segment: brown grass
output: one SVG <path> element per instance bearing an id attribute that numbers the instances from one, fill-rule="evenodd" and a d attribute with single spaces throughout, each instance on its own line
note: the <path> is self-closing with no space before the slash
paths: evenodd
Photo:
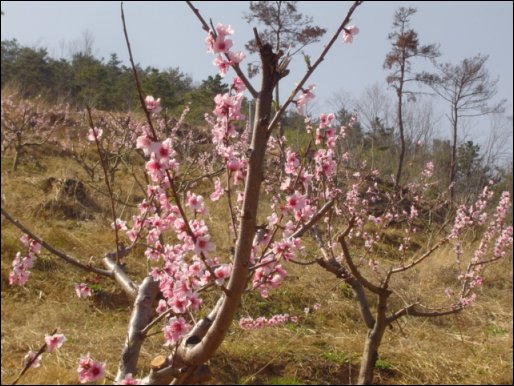
<path id="1" fill-rule="evenodd" d="M 288 266 L 289 275 L 284 285 L 266 300 L 254 294 L 245 296 L 239 316 L 258 316 L 284 312 L 301 317 L 298 324 L 247 332 L 239 329 L 236 323 L 218 353 L 211 361 L 215 384 L 346 384 L 355 383 L 365 332 L 357 306 L 348 287 L 316 266 L 302 267 Z M 90 352 L 94 359 L 106 362 L 109 377 L 114 377 L 126 330 L 131 305 L 123 293 L 106 279 L 100 279 L 93 299 L 81 300 L 74 295 L 73 283 L 92 276 L 71 268 L 47 253 L 43 253 L 32 273 L 27 287 L 9 287 L 8 276 L 12 259 L 21 246 L 19 242 L 20 233 L 2 217 L 2 286 L 1 365 L 2 383 L 11 383 L 21 368 L 22 358 L 29 349 L 35 350 L 42 344 L 44 335 L 57 328 L 69 338 L 63 348 L 52 354 L 45 354 L 41 368 L 31 369 L 23 379 L 25 384 L 77 384 L 76 368 L 79 356 Z M 460 314 L 436 319 L 404 318 L 387 331 L 381 347 L 375 382 L 384 384 L 512 384 L 512 260 L 506 259 L 487 270 L 487 280 L 477 305 Z M 38 155 L 38 164 L 26 158 L 15 175 L 9 169 L 10 157 L 2 158 L 2 205 L 46 240 L 85 262 L 113 249 L 115 236 L 110 232 L 105 232 L 112 220 L 104 197 L 90 192 L 92 198 L 102 210 L 87 220 L 53 216 L 52 212 L 36 213 L 39 206 L 49 199 L 44 189 L 47 178 L 86 178 L 69 159 L 64 165 L 60 157 Z M 393 283 L 400 290 L 414 287 L 428 301 L 442 301 L 441 294 L 452 273 L 446 263 L 449 257 L 443 249 L 420 271 Z M 215 228 L 213 232 L 220 253 L 227 253 L 230 242 L 226 209 L 211 208 L 210 216 Z M 147 341 L 140 358 L 141 374 L 148 370 L 148 364 L 155 355 L 167 353 L 162 346 L 162 335 L 155 335 Z M 126 260 L 130 272 L 141 273 L 147 268 L 143 253 L 137 253 Z M 302 310 L 320 301 L 322 308 L 317 312 L 305 315 Z M 119 178 L 119 188 L 128 189 Z M 401 300 L 395 300 L 391 305 L 401 305 Z"/>

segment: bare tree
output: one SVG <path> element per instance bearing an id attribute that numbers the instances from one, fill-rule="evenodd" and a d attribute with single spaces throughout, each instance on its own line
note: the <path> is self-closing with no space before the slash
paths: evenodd
<path id="1" fill-rule="evenodd" d="M 327 30 L 313 24 L 313 19 L 298 12 L 297 5 L 297 1 L 252 1 L 250 4 L 250 13 L 244 15 L 244 19 L 250 23 L 254 21 L 264 25 L 266 28 L 258 33 L 262 41 L 271 45 L 276 53 L 280 56 L 287 54 L 286 60 L 299 52 L 306 46 L 313 43 L 318 42 Z M 247 50 L 252 53 L 258 53 L 258 47 L 255 39 L 251 39 L 246 45 Z M 277 83 L 274 91 L 275 95 L 274 99 L 277 105 L 280 106 L 279 84 Z M 249 65 L 249 69 L 250 75 L 256 74 L 259 68 Z M 283 130 L 282 125 L 279 125 L 279 135 L 283 136 Z M 309 67 L 309 58 L 304 56 Z"/>
<path id="2" fill-rule="evenodd" d="M 70 57 L 81 54 L 87 57 L 93 56 L 95 38 L 91 30 L 87 29 L 82 32 L 81 36 L 75 39 L 69 43 L 68 51 Z"/>
<path id="3" fill-rule="evenodd" d="M 380 129 L 378 123 L 383 127 L 392 127 L 392 106 L 383 86 L 375 82 L 372 86 L 367 87 L 359 99 L 356 103 L 355 108 L 361 123 L 370 140 L 369 146 L 371 147 L 370 151 L 371 161 L 371 167 L 374 168 L 381 163 L 379 147 L 383 146 L 377 140 L 380 136 L 378 132 Z"/>
<path id="4" fill-rule="evenodd" d="M 388 35 L 392 45 L 392 49 L 386 56 L 384 64 L 384 68 L 392 70 L 387 79 L 388 84 L 395 89 L 398 98 L 397 107 L 397 120 L 400 138 L 400 150 L 399 154 L 395 180 L 395 185 L 398 186 L 400 182 L 406 147 L 405 142 L 403 107 L 403 99 L 406 95 L 409 99 L 414 98 L 414 92 L 405 88 L 407 82 L 418 82 L 417 78 L 411 69 L 411 63 L 413 58 L 428 58 L 433 59 L 440 55 L 437 46 L 433 44 L 427 45 L 420 45 L 417 32 L 410 28 L 410 19 L 417 9 L 400 7 L 395 13 L 393 23 L 394 31 Z"/>
<path id="5" fill-rule="evenodd" d="M 487 141 L 484 147 L 484 161 L 486 165 L 490 167 L 497 166 L 505 166 L 512 162 L 513 147 L 512 143 L 513 129 L 513 121 L 512 116 L 506 116 L 502 114 L 492 114 L 490 118 L 490 128 Z"/>
<path id="6" fill-rule="evenodd" d="M 450 201 L 454 202 L 454 187 L 456 176 L 456 168 L 458 133 L 459 126 L 463 117 L 476 117 L 503 111 L 504 100 L 497 103 L 491 103 L 492 98 L 496 95 L 498 79 L 491 79 L 486 64 L 488 57 L 480 54 L 463 60 L 457 66 L 450 63 L 435 63 L 438 73 L 434 75 L 424 73 L 418 78 L 426 83 L 441 97 L 450 104 L 450 112 L 447 116 L 450 122 L 452 134 L 451 143 L 451 159 L 449 181 Z"/>

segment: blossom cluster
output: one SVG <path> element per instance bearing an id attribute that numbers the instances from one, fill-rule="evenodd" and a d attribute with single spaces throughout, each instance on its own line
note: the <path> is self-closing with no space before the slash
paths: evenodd
<path id="1" fill-rule="evenodd" d="M 44 339 L 45 340 L 46 350 L 48 353 L 52 353 L 55 350 L 61 348 L 64 343 L 67 339 L 63 334 L 55 334 L 51 335 L 46 335 Z M 24 357 L 23 361 L 23 365 L 26 366 L 30 363 L 30 368 L 37 368 L 41 366 L 42 359 L 42 355 L 43 350 L 39 350 L 39 355 L 31 350 L 30 349 Z"/>
<path id="2" fill-rule="evenodd" d="M 79 298 L 87 298 L 92 296 L 92 291 L 88 284 L 86 283 L 77 283 L 74 285 L 75 291 L 76 293 Z"/>
<path id="3" fill-rule="evenodd" d="M 95 361 L 91 358 L 89 352 L 87 355 L 80 358 L 79 363 L 77 370 L 79 378 L 79 382 L 82 383 L 94 382 L 101 379 L 105 376 L 105 363 Z"/>
<path id="4" fill-rule="evenodd" d="M 148 131 L 141 136 L 137 138 L 136 148 L 141 149 L 145 156 L 149 156 L 150 160 L 146 163 L 145 167 L 147 172 L 154 182 L 159 182 L 166 176 L 166 172 L 178 172 L 179 164 L 176 158 L 176 153 L 172 147 L 171 139 L 169 138 L 161 142 L 152 139 L 152 136 Z"/>
<path id="5" fill-rule="evenodd" d="M 28 250 L 26 255 L 22 256 L 20 252 L 17 253 L 12 263 L 13 268 L 9 275 L 9 281 L 10 285 L 15 285 L 24 286 L 26 283 L 30 274 L 30 270 L 34 265 L 38 255 L 41 249 L 41 244 L 35 240 L 31 239 L 28 235 L 24 234 L 20 239 L 23 244 Z"/>
<path id="6" fill-rule="evenodd" d="M 290 315 L 286 313 L 284 314 L 280 314 L 274 315 L 269 318 L 263 317 L 259 317 L 255 319 L 251 318 L 252 317 L 241 318 L 239 322 L 240 327 L 245 330 L 252 330 L 259 329 L 265 327 L 271 327 L 280 326 L 288 322 L 294 323 L 298 323 L 298 317 Z"/>
<path id="7" fill-rule="evenodd" d="M 220 23 L 216 25 L 215 32 L 211 30 L 206 38 L 206 43 L 208 51 L 218 54 L 213 61 L 213 64 L 218 67 L 220 75 L 224 77 L 230 67 L 239 64 L 244 59 L 245 55 L 241 52 L 233 52 L 229 49 L 233 46 L 233 41 L 227 38 L 227 36 L 233 35 L 234 31 L 230 26 L 226 26 Z M 227 56 L 228 60 L 223 57 L 223 53 Z"/>
<path id="8" fill-rule="evenodd" d="M 168 323 L 163 330 L 166 343 L 165 345 L 173 346 L 179 341 L 181 337 L 187 334 L 191 329 L 191 325 L 187 323 L 183 317 L 173 317 L 169 319 Z"/>

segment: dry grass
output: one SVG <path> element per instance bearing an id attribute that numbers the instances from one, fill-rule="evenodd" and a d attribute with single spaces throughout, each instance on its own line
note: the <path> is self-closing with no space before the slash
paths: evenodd
<path id="1" fill-rule="evenodd" d="M 284 312 L 301 317 L 298 324 L 247 332 L 234 326 L 217 354 L 211 361 L 215 384 L 355 384 L 365 331 L 357 306 L 349 288 L 316 266 L 302 267 L 288 266 L 289 275 L 284 285 L 265 300 L 254 294 L 246 294 L 239 316 L 258 316 Z M 8 286 L 8 275 L 12 259 L 19 247 L 20 232 L 2 218 L 2 287 L 1 364 L 2 384 L 11 382 L 20 370 L 22 359 L 28 349 L 36 350 L 42 343 L 44 335 L 57 328 L 69 338 L 57 353 L 46 354 L 41 368 L 29 371 L 22 381 L 28 384 L 75 384 L 77 380 L 76 370 L 78 357 L 90 351 L 93 358 L 106 362 L 109 376 L 114 377 L 125 334 L 131 305 L 123 293 L 107 280 L 100 279 L 93 299 L 81 300 L 74 295 L 73 284 L 91 276 L 64 265 L 51 255 L 43 253 L 32 273 L 27 286 L 22 288 Z M 438 319 L 404 318 L 387 331 L 381 347 L 375 382 L 383 384 L 512 384 L 512 260 L 506 259 L 487 271 L 487 281 L 477 305 L 463 313 Z M 2 159 L 2 205 L 44 238 L 72 255 L 85 261 L 113 249 L 113 234 L 106 231 L 111 221 L 104 197 L 90 193 L 92 197 L 102 210 L 87 220 L 68 219 L 46 212 L 38 213 L 36 208 L 49 199 L 44 188 L 47 178 L 85 178 L 70 160 L 64 166 L 61 158 L 38 154 L 38 162 L 24 160 L 16 174 L 8 171 L 9 159 Z M 398 280 L 394 284 L 399 290 L 413 287 L 429 301 L 439 301 L 446 278 L 452 275 L 446 266 L 447 256 L 444 249 L 426 265 L 425 270 Z M 212 208 L 209 213 L 213 223 L 219 223 L 213 232 L 220 253 L 227 253 L 230 240 L 225 209 Z M 142 372 L 147 371 L 149 362 L 154 356 L 166 352 L 162 345 L 162 336 L 156 334 L 145 344 L 140 360 Z M 136 253 L 126 262 L 130 272 L 143 272 L 147 264 L 141 253 Z M 319 301 L 322 307 L 318 312 L 305 315 L 303 310 Z M 392 305 L 401 305 L 400 300 L 394 300 Z"/>

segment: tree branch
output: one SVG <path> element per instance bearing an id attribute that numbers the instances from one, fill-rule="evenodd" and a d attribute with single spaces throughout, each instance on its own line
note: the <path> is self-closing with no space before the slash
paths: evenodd
<path id="1" fill-rule="evenodd" d="M 89 272 L 92 272 L 106 277 L 113 278 L 114 276 L 113 272 L 108 270 L 104 270 L 99 268 L 94 267 L 90 264 L 85 264 L 61 251 L 46 242 L 36 235 L 26 227 L 17 220 L 15 219 L 2 207 L 1 212 L 9 221 L 23 232 L 29 235 L 33 239 L 39 243 L 46 249 L 66 262 L 76 267 L 80 268 Z"/>
<path id="2" fill-rule="evenodd" d="M 443 311 L 434 310 L 430 311 L 423 311 L 416 308 L 420 305 L 418 304 L 412 304 L 405 307 L 386 318 L 386 324 L 390 324 L 401 317 L 406 315 L 410 316 L 423 317 L 436 317 L 453 314 L 461 311 L 463 308 L 462 306 L 458 306 L 454 308 Z"/>

